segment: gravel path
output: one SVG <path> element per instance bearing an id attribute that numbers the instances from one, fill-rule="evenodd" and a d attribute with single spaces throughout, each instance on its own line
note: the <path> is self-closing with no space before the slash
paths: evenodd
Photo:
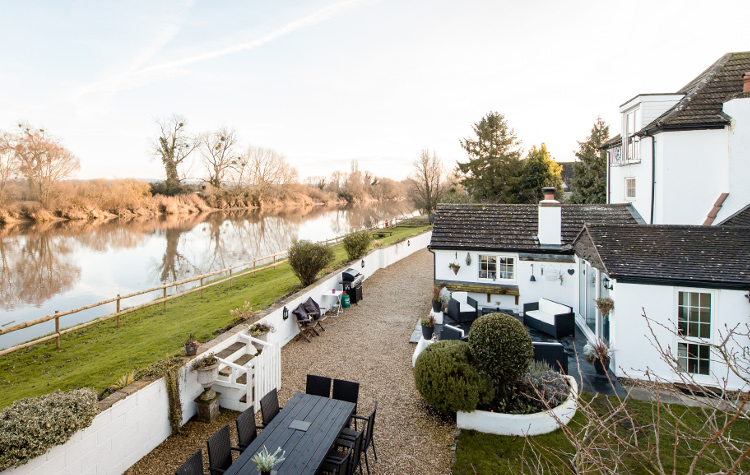
<path id="1" fill-rule="evenodd" d="M 326 331 L 309 343 L 301 337 L 282 348 L 282 388 L 279 394 L 281 404 L 285 403 L 297 392 L 304 391 L 307 373 L 360 382 L 358 413 L 368 415 L 376 400 L 378 404 L 374 439 L 379 461 L 375 462 L 371 450 L 369 455 L 371 474 L 450 474 L 450 449 L 455 431 L 455 423 L 439 416 L 425 406 L 414 386 L 411 362 L 414 346 L 408 342 L 417 320 L 429 308 L 433 278 L 432 255 L 425 249 L 399 262 L 377 272 L 363 283 L 364 300 L 358 305 L 343 311 L 340 318 L 328 318 L 324 324 Z M 229 422 L 235 438 L 233 419 L 238 413 L 222 410 L 221 421 L 209 426 L 191 421 L 185 427 L 187 436 L 172 436 L 125 473 L 136 474 L 171 473 L 198 448 L 205 448 L 205 441 L 212 432 Z"/>

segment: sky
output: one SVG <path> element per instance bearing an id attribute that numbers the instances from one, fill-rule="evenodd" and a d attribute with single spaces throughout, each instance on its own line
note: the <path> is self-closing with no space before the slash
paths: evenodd
<path id="1" fill-rule="evenodd" d="M 503 114 L 526 150 L 544 142 L 557 161 L 573 160 L 578 141 L 585 139 L 598 115 L 611 125 L 619 120 L 618 106 L 639 93 L 676 92 L 726 52 L 750 50 L 747 21 L 750 16 L 750 1 L 632 1 L 426 1 L 392 0 L 220 1 L 55 1 L 0 2 L 0 130 L 12 130 L 19 121 L 26 121 L 59 139 L 82 163 L 76 178 L 164 178 L 163 166 L 152 156 L 151 143 L 158 133 L 157 120 L 177 113 L 185 117 L 189 130 L 197 134 L 226 126 L 237 130 L 242 146 L 266 146 L 284 154 L 302 176 L 328 175 L 335 170 L 349 170 L 351 160 L 357 160 L 361 169 L 398 180 L 406 178 L 422 148 L 433 149 L 448 167 L 468 159 L 459 141 L 472 135 L 472 125 L 492 110 Z M 202 176 L 198 162 L 187 172 L 191 177 Z"/>

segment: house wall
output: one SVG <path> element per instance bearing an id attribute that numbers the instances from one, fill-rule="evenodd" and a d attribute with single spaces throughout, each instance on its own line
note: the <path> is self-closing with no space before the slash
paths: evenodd
<path id="1" fill-rule="evenodd" d="M 712 325 L 712 343 L 719 343 L 721 333 L 726 334 L 725 329 L 738 324 L 745 324 L 750 314 L 750 306 L 744 296 L 746 292 L 735 290 L 718 290 L 654 285 L 615 283 L 611 294 L 616 306 L 610 315 L 611 335 L 611 343 L 614 353 L 611 366 L 619 377 L 644 378 L 646 370 L 667 380 L 677 382 L 681 380 L 660 357 L 660 353 L 654 346 L 654 341 L 658 341 L 662 348 L 668 348 L 676 354 L 677 343 L 681 340 L 669 330 L 677 320 L 677 293 L 681 290 L 712 293 L 713 306 Z M 728 378 L 727 388 L 733 390 L 742 389 L 742 381 L 734 375 L 727 375 L 726 366 L 712 356 L 710 367 L 713 376 L 709 377 L 695 375 L 696 381 L 715 386 L 720 385 L 722 378 Z M 644 314 L 650 318 L 659 322 L 667 328 L 652 323 L 653 336 L 648 327 Z"/>
<path id="2" fill-rule="evenodd" d="M 434 250 L 435 274 L 435 280 L 455 281 L 477 283 L 517 285 L 519 290 L 518 305 L 514 295 L 491 294 L 489 304 L 487 300 L 487 294 L 469 293 L 480 305 L 493 306 L 498 305 L 503 308 L 509 308 L 521 313 L 524 303 L 535 302 L 544 297 L 566 305 L 574 306 L 577 302 L 577 266 L 575 262 L 543 261 L 530 261 L 520 260 L 518 253 L 497 253 L 481 251 L 451 250 Z M 515 273 L 515 278 L 512 282 L 499 279 L 495 281 L 479 279 L 479 254 L 514 257 L 516 266 Z M 456 262 L 461 265 L 457 275 L 448 266 L 450 262 Z M 471 265 L 466 265 L 466 258 L 467 252 L 471 257 Z M 535 282 L 529 281 L 532 274 L 532 263 Z M 568 269 L 575 269 L 572 276 L 568 273 Z M 562 283 L 559 279 L 560 272 L 563 276 Z"/>
<path id="3" fill-rule="evenodd" d="M 150 452 L 168 437 L 172 431 L 168 420 L 169 408 L 165 382 L 163 378 L 146 385 L 140 382 L 122 389 L 131 391 L 109 407 L 100 412 L 89 427 L 74 434 L 68 442 L 52 448 L 42 455 L 17 468 L 3 471 L 1 475 L 25 475 L 70 474 L 99 475 L 120 474 Z M 321 296 L 333 288 L 340 289 L 339 281 L 342 274 L 338 271 L 322 279 L 314 286 L 304 290 L 288 301 L 267 312 L 261 320 L 274 326 L 276 331 L 268 334 L 268 340 L 283 345 L 292 340 L 299 332 L 293 316 L 283 321 L 283 305 L 291 310 L 310 296 L 322 303 Z M 379 269 L 386 267 L 427 247 L 432 237 L 430 231 L 384 248 L 374 250 L 353 265 L 367 279 Z M 180 395 L 184 424 L 198 412 L 194 400 L 203 390 L 191 368 L 193 362 L 192 358 L 181 368 L 179 373 Z M 205 345 L 210 352 L 217 352 L 238 341 L 237 333 L 246 327 L 239 326 Z M 367 299 L 367 288 L 364 284 L 363 298 Z M 361 260 L 365 260 L 365 267 L 361 267 Z"/>
<path id="4" fill-rule="evenodd" d="M 666 132 L 659 134 L 663 147 L 663 155 L 657 155 L 657 166 L 660 170 L 656 185 L 661 193 L 656 201 L 655 216 L 655 224 L 676 224 L 699 225 L 703 223 L 720 194 L 728 191 L 728 149 L 726 128 L 715 130 L 701 130 Z"/>
<path id="5" fill-rule="evenodd" d="M 750 184 L 747 183 L 750 176 L 750 97 L 728 101 L 724 106 L 724 111 L 733 118 L 728 133 L 729 157 L 729 166 L 728 177 L 729 185 L 728 190 L 729 194 L 715 221 L 717 224 L 750 203 Z"/>

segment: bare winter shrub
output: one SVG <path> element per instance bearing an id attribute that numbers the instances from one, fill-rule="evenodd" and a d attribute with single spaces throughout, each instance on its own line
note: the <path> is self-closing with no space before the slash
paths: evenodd
<path id="1" fill-rule="evenodd" d="M 720 330 L 718 341 L 710 343 L 712 364 L 726 368 L 726 372 L 708 384 L 705 379 L 698 380 L 680 365 L 671 348 L 662 344 L 656 336 L 656 328 L 665 329 L 680 341 L 681 337 L 675 329 L 648 318 L 643 312 L 650 332 L 650 342 L 680 382 L 676 383 L 658 376 L 647 369 L 644 378 L 633 381 L 638 390 L 652 398 L 646 410 L 631 404 L 628 398 L 597 396 L 579 400 L 578 411 L 582 419 L 579 424 L 576 420 L 567 426 L 561 424 L 562 432 L 572 448 L 566 449 L 545 446 L 526 439 L 532 453 L 523 460 L 529 473 L 618 474 L 626 473 L 671 474 L 688 474 L 701 473 L 732 474 L 749 473 L 750 437 L 748 433 L 750 388 L 750 327 L 746 324 Z M 730 374 L 736 376 L 744 386 L 744 391 L 727 391 L 727 381 Z"/>

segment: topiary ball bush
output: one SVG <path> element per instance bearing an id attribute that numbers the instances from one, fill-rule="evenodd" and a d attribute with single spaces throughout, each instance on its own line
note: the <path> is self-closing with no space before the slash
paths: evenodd
<path id="1" fill-rule="evenodd" d="M 352 232 L 346 235 L 343 240 L 343 246 L 348 256 L 348 260 L 355 260 L 365 255 L 373 241 L 373 238 L 369 230 L 363 230 Z"/>
<path id="2" fill-rule="evenodd" d="M 511 315 L 496 313 L 492 313 L 476 319 L 471 327 L 468 342 L 472 356 L 479 367 L 502 386 L 511 384 L 519 379 L 528 369 L 533 359 L 534 352 L 532 340 L 524 325 Z"/>
<path id="3" fill-rule="evenodd" d="M 480 373 L 470 362 L 471 356 L 467 342 L 454 340 L 438 341 L 427 347 L 419 356 L 415 364 L 414 373 L 416 388 L 428 404 L 437 411 L 447 415 L 453 414 L 457 411 L 474 411 L 478 404 L 484 404 L 490 402 L 493 397 L 493 388 L 491 380 Z"/>
<path id="4" fill-rule="evenodd" d="M 324 244 L 303 240 L 298 241 L 294 240 L 290 248 L 288 257 L 289 263 L 294 273 L 299 279 L 302 285 L 306 287 L 312 284 L 316 280 L 318 273 L 330 264 L 334 259 L 334 252 Z"/>

